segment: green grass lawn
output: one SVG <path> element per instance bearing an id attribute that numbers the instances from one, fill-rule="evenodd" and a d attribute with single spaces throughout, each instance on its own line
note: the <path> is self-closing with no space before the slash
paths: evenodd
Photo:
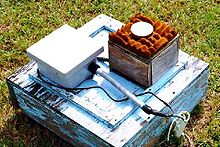
<path id="1" fill-rule="evenodd" d="M 155 19 L 160 19 L 169 23 L 174 26 L 181 36 L 180 43 L 181 49 L 209 63 L 210 67 L 209 88 L 207 98 L 197 106 L 187 127 L 186 132 L 193 141 L 195 145 L 208 146 L 219 146 L 220 134 L 220 77 L 220 1 L 218 0 L 152 0 L 128 0 L 124 1 L 120 0 L 68 0 L 64 1 L 58 0 L 1 0 L 0 3 L 0 146 L 62 146 L 69 146 L 69 144 L 28 118 L 19 110 L 15 110 L 11 104 L 5 79 L 19 67 L 24 65 L 30 61 L 25 52 L 26 48 L 33 44 L 43 37 L 62 25 L 66 23 L 76 28 L 81 26 L 99 14 L 103 13 L 125 23 L 128 19 L 136 13 L 140 12 Z"/>

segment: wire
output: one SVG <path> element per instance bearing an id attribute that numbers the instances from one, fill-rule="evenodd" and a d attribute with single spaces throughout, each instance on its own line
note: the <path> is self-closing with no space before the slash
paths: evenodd
<path id="1" fill-rule="evenodd" d="M 47 81 L 42 78 L 42 74 L 38 71 L 40 70 L 37 70 L 38 77 L 41 78 L 39 79 L 51 86 L 53 86 L 57 88 L 63 89 L 69 92 L 75 91 L 74 94 L 78 94 L 77 93 L 82 91 L 83 90 L 96 89 L 100 89 L 112 100 L 116 102 L 121 102 L 126 101 L 129 99 L 127 98 L 121 99 L 117 100 L 119 99 L 114 99 L 103 87 L 99 86 L 82 87 L 72 88 L 68 88 L 55 84 L 52 83 Z"/>
<path id="2" fill-rule="evenodd" d="M 177 137 L 181 137 L 179 136 L 183 135 L 185 140 L 185 136 L 187 138 L 190 145 L 190 147 L 194 146 L 193 142 L 192 141 L 189 136 L 185 133 L 184 132 L 185 127 L 189 119 L 189 117 L 188 119 L 186 115 L 184 116 L 186 116 L 183 121 L 184 121 L 185 124 L 180 123 L 178 119 L 177 118 L 172 121 L 168 130 L 167 139 L 168 142 L 170 139 L 171 132 L 172 128 L 174 131 L 174 135 Z M 189 116 L 189 112 L 181 111 L 179 114 L 180 116 L 185 113 L 188 113 L 188 118 Z M 182 130 L 182 132 L 178 132 L 181 130 Z"/>
<path id="3" fill-rule="evenodd" d="M 182 119 L 184 121 L 186 120 L 181 116 L 175 115 L 173 114 L 169 117 L 174 117 Z"/>
<path id="4" fill-rule="evenodd" d="M 174 115 L 174 112 L 170 105 L 166 102 L 160 98 L 155 94 L 152 92 L 149 91 L 145 92 L 138 94 L 134 95 L 137 96 L 141 96 L 147 94 L 151 94 L 152 95 L 162 102 L 163 102 L 164 105 L 168 107 L 171 111 L 171 114 L 166 114 L 159 112 L 155 112 L 158 113 L 159 113 L 165 117 L 174 117 L 182 119 L 184 122 L 184 118 L 180 116 L 176 115 Z"/>
<path id="5" fill-rule="evenodd" d="M 129 98 L 127 97 L 123 99 L 116 99 L 111 96 L 103 87 L 99 86 L 82 87 L 70 88 L 64 87 L 60 85 L 56 84 L 54 84 L 45 80 L 42 78 L 42 74 L 37 69 L 37 74 L 40 79 L 41 80 L 51 86 L 53 86 L 57 88 L 63 89 L 69 92 L 73 92 L 74 94 L 78 94 L 76 93 L 83 91 L 81 90 L 97 89 L 101 89 L 109 98 L 115 102 L 123 102 L 128 100 Z M 164 103 L 164 105 L 168 107 L 171 111 L 173 113 L 169 114 L 165 114 L 157 111 L 151 111 L 154 109 L 149 109 L 152 113 L 150 114 L 166 117 L 177 117 L 183 119 L 181 120 L 185 120 L 180 116 L 176 115 L 175 116 L 173 110 L 170 105 L 153 93 L 149 91 L 145 92 L 139 94 L 135 94 L 136 97 L 141 96 L 146 94 L 150 94 L 157 98 L 159 100 Z"/>
<path id="6" fill-rule="evenodd" d="M 137 96 L 141 96 L 147 94 L 151 94 L 152 95 L 162 102 L 163 102 L 163 104 L 167 106 L 172 112 L 173 113 L 174 113 L 170 105 L 160 98 L 155 94 L 149 91 L 145 92 L 138 94 L 134 95 Z"/>
<path id="7" fill-rule="evenodd" d="M 172 121 L 170 126 L 168 130 L 167 139 L 167 141 L 169 141 L 171 132 L 171 130 L 173 127 L 176 120 L 176 119 Z"/>
<path id="8" fill-rule="evenodd" d="M 97 61 L 102 62 L 109 62 L 109 59 L 104 57 L 97 57 Z"/>

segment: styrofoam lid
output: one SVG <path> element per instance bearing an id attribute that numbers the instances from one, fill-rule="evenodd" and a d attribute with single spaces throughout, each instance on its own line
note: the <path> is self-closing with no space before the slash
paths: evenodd
<path id="1" fill-rule="evenodd" d="M 63 25 L 63 26 L 59 28 L 27 49 L 27 54 L 34 60 L 41 62 L 43 62 L 61 72 L 65 74 L 74 69 L 78 70 L 86 64 L 95 59 L 97 55 L 103 52 L 103 48 L 101 44 L 101 43 L 95 41 L 91 38 L 79 32 L 75 29 L 68 25 Z"/>
<path id="2" fill-rule="evenodd" d="M 144 37 L 150 35 L 153 31 L 153 27 L 150 23 L 144 22 L 140 21 L 142 22 L 138 22 L 134 23 L 131 27 L 131 31 L 133 35 L 134 34 L 136 36 L 140 37 Z"/>

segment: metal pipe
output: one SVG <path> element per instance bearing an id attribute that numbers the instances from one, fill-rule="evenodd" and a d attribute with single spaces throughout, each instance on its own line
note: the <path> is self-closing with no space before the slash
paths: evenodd
<path id="1" fill-rule="evenodd" d="M 147 105 L 142 101 L 138 99 L 137 98 L 136 96 L 124 87 L 114 79 L 107 74 L 109 73 L 107 73 L 100 68 L 100 66 L 95 63 L 91 63 L 88 68 L 88 69 L 91 73 L 100 75 L 101 76 L 108 81 L 120 91 L 124 94 L 130 99 L 138 105 L 145 113 L 150 114 L 151 114 L 163 117 L 177 117 L 172 114 L 168 115 L 170 114 L 164 114 L 156 110 L 151 108 L 151 107 Z"/>
<path id="2" fill-rule="evenodd" d="M 114 79 L 111 77 L 104 71 L 100 68 L 99 67 L 96 71 L 96 74 L 98 74 L 104 78 L 108 81 L 119 90 L 129 98 L 133 100 L 138 106 L 142 108 L 145 104 L 141 100 L 137 99 L 137 97 L 132 93 L 124 87 Z"/>

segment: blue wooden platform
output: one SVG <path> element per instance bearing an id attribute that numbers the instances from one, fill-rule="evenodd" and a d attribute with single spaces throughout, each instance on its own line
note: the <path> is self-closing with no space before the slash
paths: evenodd
<path id="1" fill-rule="evenodd" d="M 146 114 L 135 106 L 133 102 L 129 101 L 117 103 L 111 100 L 100 89 L 91 89 L 75 94 L 52 86 L 42 81 L 37 75 L 37 64 L 33 61 L 11 75 L 7 80 L 11 96 L 18 104 L 24 113 L 63 138 L 74 145 L 105 146 L 139 146 L 145 144 L 153 144 L 159 137 L 165 128 L 167 128 L 172 119 L 158 117 Z M 99 62 L 103 69 L 108 72 L 113 77 L 132 92 L 137 93 L 145 91 L 151 91 L 171 105 L 175 113 L 185 110 L 190 111 L 206 96 L 208 81 L 208 77 L 209 73 L 208 64 L 181 51 L 179 53 L 179 60 L 175 67 L 170 70 L 157 82 L 149 88 L 144 89 L 113 72 L 109 71 L 108 63 Z M 123 24 L 118 21 L 104 15 L 100 15 L 95 18 L 77 30 L 87 34 L 87 35 L 104 43 L 105 51 L 101 56 L 108 57 L 107 45 L 109 32 L 117 30 Z M 92 78 L 89 78 L 77 87 L 85 87 L 98 85 L 104 87 L 113 97 L 121 99 L 125 96 L 122 94 L 110 84 L 101 77 L 96 75 Z M 158 111 L 169 112 L 163 103 L 150 95 L 138 97 L 147 104 Z"/>

